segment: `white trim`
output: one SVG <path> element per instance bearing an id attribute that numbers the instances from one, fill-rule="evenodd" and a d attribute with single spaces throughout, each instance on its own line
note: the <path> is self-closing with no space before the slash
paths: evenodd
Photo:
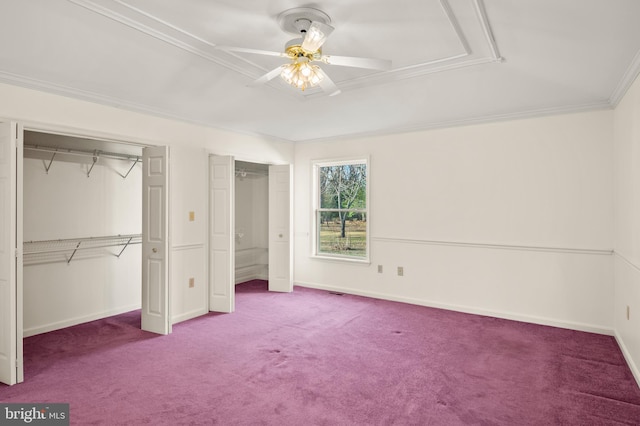
<path id="1" fill-rule="evenodd" d="M 461 29 L 460 24 L 453 11 L 449 2 L 447 1 L 441 0 L 440 4 L 444 12 L 449 20 L 451 25 L 459 40 L 463 49 L 467 55 L 471 54 L 471 49 L 468 42 Z"/>
<path id="2" fill-rule="evenodd" d="M 459 312 L 486 316 L 541 325 L 551 326 L 561 328 L 612 336 L 614 335 L 614 330 L 608 327 L 591 324 L 580 323 L 571 321 L 564 321 L 548 318 L 521 314 L 510 312 L 487 310 L 468 306 L 444 303 L 400 296 L 396 296 L 389 294 L 357 290 L 315 283 L 305 282 L 296 282 L 297 286 L 305 287 L 356 295 L 378 299 L 406 303 L 414 305 L 423 306 Z"/>
<path id="3" fill-rule="evenodd" d="M 626 257 L 617 251 L 613 251 L 615 252 L 613 254 L 621 259 L 631 267 L 635 269 L 638 272 L 640 272 L 640 266 L 637 265 Z"/>
<path id="4" fill-rule="evenodd" d="M 474 2 L 476 13 L 480 21 L 487 43 L 490 47 L 492 54 L 493 59 L 497 61 L 501 61 L 502 59 L 497 46 L 491 27 L 488 21 L 488 18 L 484 4 L 482 0 L 475 0 Z"/>
<path id="5" fill-rule="evenodd" d="M 489 58 L 483 58 L 473 59 L 452 63 L 445 63 L 466 57 L 469 54 L 464 53 L 431 61 L 421 64 L 413 65 L 385 72 L 381 72 L 338 82 L 341 91 L 357 89 L 378 84 L 384 84 L 431 74 L 474 66 L 502 62 Z M 325 96 L 322 92 L 315 92 L 303 97 L 310 99 Z M 440 64 L 445 64 L 433 68 L 432 65 Z"/>
<path id="6" fill-rule="evenodd" d="M 535 246 L 521 245 L 515 245 L 492 243 L 486 243 L 454 241 L 434 240 L 411 239 L 399 238 L 373 237 L 370 239 L 374 242 L 410 244 L 431 245 L 439 245 L 478 248 L 491 249 L 513 250 L 536 251 L 559 253 L 567 253 L 589 255 L 601 255 L 610 256 L 615 252 L 611 249 L 592 249 L 576 248 Z"/>
<path id="7" fill-rule="evenodd" d="M 640 73 L 640 50 L 639 50 L 629 65 L 615 89 L 611 96 L 609 100 L 610 105 L 614 108 L 618 105 L 634 82 Z"/>
<path id="8" fill-rule="evenodd" d="M 99 5 L 94 1 L 88 0 L 67 0 L 72 3 L 120 23 L 128 27 L 138 31 L 178 48 L 232 70 L 248 77 L 255 78 L 255 74 L 248 71 L 219 57 L 215 54 L 192 44 L 191 41 L 196 41 L 216 53 L 221 52 L 215 49 L 215 45 L 150 14 L 127 4 L 121 1 L 117 0 L 110 3 L 111 7 L 107 7 Z M 184 41 L 163 31 L 144 24 L 138 19 L 117 12 L 114 7 L 117 3 L 124 7 L 147 18 L 180 35 L 187 37 L 190 41 Z"/>
<path id="9" fill-rule="evenodd" d="M 340 140 L 347 138 L 352 139 L 378 137 L 388 135 L 398 135 L 406 133 L 418 132 L 437 129 L 452 128 L 475 125 L 486 124 L 490 124 L 502 121 L 510 121 L 543 117 L 565 114 L 571 114 L 603 110 L 612 110 L 611 105 L 607 102 L 579 105 L 574 105 L 563 107 L 552 107 L 502 114 L 472 117 L 472 118 L 439 122 L 423 123 L 368 132 L 357 132 L 333 136 L 299 140 L 294 142 L 305 143 L 324 142 Z"/>
<path id="10" fill-rule="evenodd" d="M 371 256 L 370 217 L 371 206 L 370 195 L 371 160 L 369 155 L 363 156 L 343 157 L 336 159 L 323 159 L 311 161 L 311 171 L 312 175 L 311 180 L 312 188 L 311 192 L 312 196 L 311 205 L 311 223 L 313 226 L 313 231 L 310 238 L 311 244 L 311 258 L 323 260 L 334 260 L 343 262 L 362 263 L 369 264 Z M 364 257 L 355 257 L 339 255 L 333 255 L 325 253 L 319 253 L 318 240 L 318 232 L 317 213 L 319 209 L 320 197 L 319 189 L 318 172 L 320 167 L 337 166 L 363 163 L 366 167 L 366 207 L 364 211 L 366 218 L 366 248 Z"/>
<path id="11" fill-rule="evenodd" d="M 288 140 L 268 133 L 260 133 L 229 128 L 167 112 L 153 109 L 148 107 L 86 91 L 75 89 L 69 87 L 15 75 L 0 71 L 0 83 L 17 86 L 32 90 L 73 98 L 80 101 L 90 102 L 108 107 L 124 109 L 133 112 L 221 130 L 254 137 L 267 138 L 275 142 L 294 143 L 307 143 L 333 141 L 348 138 L 355 138 L 376 137 L 446 128 L 453 128 L 474 125 L 534 118 L 565 114 L 571 114 L 602 110 L 613 110 L 612 104 L 606 102 L 535 109 L 503 114 L 480 116 L 465 119 L 426 123 L 422 123 L 367 132 L 358 132 L 341 134 L 334 136 L 316 138 Z M 43 127 L 32 127 L 28 117 L 3 117 L 7 120 L 15 120 L 25 123 L 25 129 L 42 131 L 55 128 L 55 125 L 46 124 L 38 125 Z M 158 143 L 138 141 L 145 145 L 158 145 Z M 248 157 L 244 161 L 262 162 Z M 112 140 L 108 137 L 96 136 L 101 139 Z M 91 134 L 99 135 L 101 133 L 91 131 Z M 222 152 L 218 155 L 231 155 Z M 48 130 L 55 134 L 56 130 Z"/>
<path id="12" fill-rule="evenodd" d="M 171 318 L 172 325 L 174 326 L 178 323 L 186 321 L 209 313 L 208 309 L 198 308 L 198 309 L 181 314 Z"/>
<path id="13" fill-rule="evenodd" d="M 99 0 L 69 0 L 70 2 L 143 33 L 156 39 L 193 54 L 255 80 L 261 76 L 239 64 L 223 59 L 228 55 L 244 63 L 256 68 L 263 74 L 267 69 L 239 55 L 223 50 L 217 50 L 217 45 L 174 25 L 148 12 L 119 0 L 112 1 L 105 5 L 99 4 Z M 384 72 L 377 72 L 363 77 L 337 82 L 342 90 L 349 90 L 371 85 L 382 84 L 400 79 L 416 77 L 447 69 L 451 69 L 483 63 L 501 61 L 484 7 L 480 0 L 475 0 L 473 7 L 486 42 L 492 53 L 492 57 L 482 58 L 448 66 L 438 70 L 432 70 L 430 66 L 442 62 L 449 62 L 471 55 L 471 48 L 450 5 L 448 0 L 439 0 L 442 10 L 449 23 L 463 50 L 461 54 L 455 53 L 447 57 L 437 60 L 424 62 L 405 67 Z M 322 91 L 296 97 L 309 97 L 326 96 Z M 149 23 L 159 28 L 152 27 Z M 275 88 L 274 84 L 269 85 Z M 142 22 L 146 20 L 147 24 Z"/>
<path id="14" fill-rule="evenodd" d="M 337 261 L 342 263 L 346 262 L 350 263 L 359 264 L 367 266 L 371 264 L 370 259 L 361 258 L 355 257 L 344 256 L 334 255 L 336 256 L 324 255 L 313 254 L 309 257 L 316 260 L 329 261 Z"/>
<path id="15" fill-rule="evenodd" d="M 133 146 L 142 148 L 152 146 L 158 146 L 158 142 L 153 142 L 139 138 L 88 129 L 66 126 L 44 122 L 35 121 L 18 117 L 8 118 L 0 117 L 0 121 L 17 121 L 21 123 L 23 127 L 23 131 L 27 131 L 61 136 L 65 136 L 73 138 L 85 139 L 124 145 Z"/>
<path id="16" fill-rule="evenodd" d="M 639 366 L 635 364 L 632 356 L 624 342 L 623 338 L 620 334 L 617 327 L 615 331 L 615 336 L 616 340 L 631 371 L 639 387 L 640 387 L 640 370 Z M 614 251 L 614 256 L 620 259 L 637 273 L 640 273 L 640 266 L 637 265 L 632 261 L 617 251 Z"/>
<path id="17" fill-rule="evenodd" d="M 635 363 L 622 338 L 619 334 L 617 330 L 615 330 L 614 336 L 629 367 L 639 387 L 640 387 L 640 370 Z"/>
<path id="18" fill-rule="evenodd" d="M 151 116 L 182 122 L 199 126 L 212 128 L 237 134 L 260 138 L 267 138 L 275 142 L 281 142 L 292 143 L 294 141 L 266 133 L 261 133 L 243 130 L 235 128 L 221 126 L 216 123 L 212 123 L 208 121 L 198 120 L 182 115 L 158 109 L 152 108 L 146 105 L 140 104 L 109 96 L 50 82 L 0 71 L 0 83 L 6 84 L 12 86 L 22 87 L 27 89 L 71 98 L 78 101 L 90 102 L 99 105 Z M 29 117 L 15 117 L 16 120 L 23 122 L 29 121 Z"/>
<path id="19" fill-rule="evenodd" d="M 113 316 L 140 309 L 140 304 L 136 304 L 114 309 L 68 319 L 39 326 L 26 329 L 25 327 L 23 336 L 24 338 L 48 332 L 73 326 Z"/>

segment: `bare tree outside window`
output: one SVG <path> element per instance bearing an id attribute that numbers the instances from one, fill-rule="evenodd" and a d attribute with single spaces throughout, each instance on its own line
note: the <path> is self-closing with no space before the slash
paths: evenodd
<path id="1" fill-rule="evenodd" d="M 339 164 L 323 165 L 317 168 L 319 191 L 319 207 L 317 211 L 318 229 L 318 254 L 325 255 L 333 255 L 365 258 L 367 254 L 367 166 L 366 162 L 355 162 L 351 164 Z"/>

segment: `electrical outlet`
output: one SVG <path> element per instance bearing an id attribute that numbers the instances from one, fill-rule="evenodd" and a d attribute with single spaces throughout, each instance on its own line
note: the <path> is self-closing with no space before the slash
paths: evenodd
<path id="1" fill-rule="evenodd" d="M 404 268 L 401 266 L 400 265 L 397 269 L 397 275 L 399 276 L 403 276 L 404 274 Z"/>
<path id="2" fill-rule="evenodd" d="M 189 288 L 194 288 L 195 284 L 195 279 L 193 278 L 189 278 Z"/>
<path id="3" fill-rule="evenodd" d="M 377 270 L 378 273 L 383 273 L 383 265 L 378 265 Z"/>

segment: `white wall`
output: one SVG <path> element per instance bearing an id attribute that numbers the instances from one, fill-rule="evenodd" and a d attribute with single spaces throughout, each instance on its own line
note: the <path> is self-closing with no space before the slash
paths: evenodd
<path id="1" fill-rule="evenodd" d="M 615 188 L 615 256 L 614 269 L 615 275 L 614 322 L 617 339 L 635 375 L 636 379 L 640 384 L 640 208 L 640 80 L 636 80 L 616 109 L 614 117 L 614 145 L 615 149 L 614 162 Z M 629 309 L 629 318 L 627 318 L 627 305 Z"/>
<path id="2" fill-rule="evenodd" d="M 240 283 L 255 279 L 268 279 L 268 176 L 248 175 L 244 177 L 236 177 L 235 188 L 235 260 L 236 264 L 235 273 L 236 283 Z"/>
<path id="3" fill-rule="evenodd" d="M 125 174 L 131 164 L 115 160 L 101 159 L 92 170 L 90 177 L 86 176 L 89 164 L 82 157 L 74 157 L 74 162 L 60 161 L 60 154 L 47 174 L 42 160 L 24 158 L 24 241 L 34 241 L 135 234 L 141 233 L 141 167 L 135 167 L 125 180 L 118 173 Z M 34 255 L 25 257 L 24 278 L 24 335 L 28 336 L 139 308 L 141 283 L 141 254 L 139 245 L 131 245 L 118 257 L 120 248 L 112 248 L 77 252 L 69 264 L 70 252 L 51 255 Z M 51 244 L 50 249 L 59 249 L 61 244 Z"/>
<path id="4" fill-rule="evenodd" d="M 173 324 L 207 313 L 208 309 L 208 202 L 208 154 L 204 148 L 189 147 L 171 148 L 170 155 L 170 176 L 171 258 L 170 262 L 171 286 L 171 313 Z"/>
<path id="5" fill-rule="evenodd" d="M 296 145 L 295 157 L 295 227 L 296 231 L 295 278 L 298 284 L 411 302 L 571 328 L 611 333 L 613 328 L 612 241 L 612 111 L 600 111 L 385 136 Z M 313 230 L 311 204 L 311 160 L 370 155 L 370 193 L 371 265 L 359 265 L 311 258 L 310 234 Z M 395 276 L 397 266 L 404 266 L 404 277 Z M 377 274 L 377 265 L 383 265 L 384 273 Z"/>
<path id="6" fill-rule="evenodd" d="M 123 110 L 15 86 L 0 84 L 0 120 L 14 120 L 23 123 L 28 129 L 86 136 L 153 145 L 170 145 L 170 181 L 171 187 L 170 204 L 171 248 L 170 264 L 172 304 L 171 313 L 174 322 L 185 320 L 206 310 L 207 298 L 202 296 L 206 291 L 207 256 L 202 254 L 206 247 L 207 221 L 208 154 L 212 153 L 220 155 L 232 155 L 241 160 L 259 163 L 284 164 L 293 162 L 293 147 L 291 143 L 266 139 Z M 48 305 L 48 300 L 38 299 L 30 309 L 37 310 Z M 61 281 L 55 275 L 47 278 L 53 288 Z M 195 213 L 195 221 L 188 220 L 190 211 Z M 189 278 L 194 278 L 194 287 L 189 287 Z"/>

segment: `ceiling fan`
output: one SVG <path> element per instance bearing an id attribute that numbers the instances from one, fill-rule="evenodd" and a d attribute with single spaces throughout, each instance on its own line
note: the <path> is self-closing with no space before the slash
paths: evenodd
<path id="1" fill-rule="evenodd" d="M 252 85 L 264 84 L 279 76 L 286 82 L 303 91 L 308 88 L 318 86 L 330 96 L 339 94 L 340 90 L 324 71 L 313 62 L 320 62 L 331 65 L 343 66 L 379 70 L 390 70 L 392 61 L 380 59 L 326 55 L 322 53 L 322 46 L 334 29 L 330 24 L 331 20 L 327 14 L 314 8 L 294 8 L 282 12 L 278 17 L 278 22 L 281 28 L 286 32 L 300 36 L 286 43 L 284 52 L 277 52 L 238 47 L 222 46 L 216 47 L 224 51 L 255 54 L 282 57 L 290 61 L 275 68 L 253 82 Z"/>

